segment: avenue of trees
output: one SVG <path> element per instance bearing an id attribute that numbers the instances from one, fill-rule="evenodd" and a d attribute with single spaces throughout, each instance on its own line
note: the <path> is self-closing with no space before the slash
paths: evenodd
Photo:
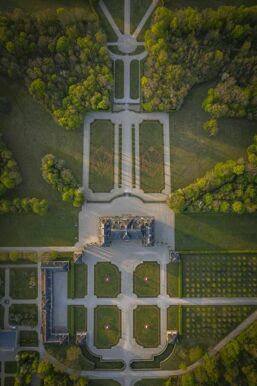
<path id="1" fill-rule="evenodd" d="M 250 119 L 257 119 L 256 75 L 257 7 L 243 7 L 223 6 L 217 9 L 205 9 L 201 11 L 192 8 L 188 8 L 172 11 L 164 7 L 157 8 L 150 28 L 145 35 L 145 43 L 149 54 L 144 66 L 144 74 L 141 80 L 143 96 L 143 106 L 146 111 L 158 110 L 163 111 L 178 109 L 191 88 L 196 84 L 219 77 L 220 81 L 215 88 L 210 90 L 208 96 L 203 104 L 203 108 L 211 114 L 212 121 L 205 125 L 205 129 L 212 135 L 216 133 L 218 129 L 217 119 L 222 116 L 235 117 L 246 117 Z"/>
<path id="2" fill-rule="evenodd" d="M 0 215 L 11 213 L 13 214 L 18 213 L 32 213 L 42 215 L 48 210 L 48 203 L 45 199 L 22 197 L 24 198 L 15 198 L 11 200 L 6 199 L 3 197 L 6 193 L 20 184 L 22 180 L 20 172 L 17 163 L 14 159 L 11 151 L 7 147 L 2 138 L 2 136 L 0 133 Z"/>
<path id="3" fill-rule="evenodd" d="M 54 155 L 48 154 L 43 157 L 42 162 L 42 175 L 45 181 L 54 187 L 61 195 L 63 201 L 72 202 L 74 207 L 79 207 L 83 204 L 84 200 L 84 195 L 75 178 L 70 169 L 66 168 L 65 161 L 57 159 Z"/>
<path id="4" fill-rule="evenodd" d="M 43 105 L 54 117 L 58 123 L 68 129 L 74 129 L 81 126 L 86 110 L 104 110 L 109 109 L 111 102 L 112 77 L 111 62 L 107 50 L 104 46 L 106 38 L 100 27 L 98 17 L 93 8 L 86 7 L 68 9 L 60 8 L 56 10 L 45 10 L 32 15 L 16 9 L 11 13 L 4 14 L 0 12 L 0 72 L 14 79 L 23 78 L 32 96 Z"/>
<path id="5" fill-rule="evenodd" d="M 31 385 L 32 380 L 32 376 L 35 374 L 39 376 L 41 380 L 43 386 L 87 386 L 88 382 L 86 378 L 83 378 L 76 375 L 69 375 L 58 370 L 51 364 L 46 360 L 39 361 L 38 357 L 38 353 L 34 352 L 19 352 L 17 357 L 18 363 L 18 370 L 15 379 L 15 386 L 20 386 Z"/>
<path id="6" fill-rule="evenodd" d="M 231 212 L 239 214 L 244 213 L 253 213 L 257 211 L 257 136 L 254 136 L 254 143 L 247 149 L 247 160 L 241 159 L 237 161 L 229 160 L 223 163 L 216 164 L 214 168 L 205 174 L 205 176 L 196 180 L 196 182 L 182 189 L 179 189 L 170 195 L 169 203 L 171 208 L 176 212 L 220 212 L 224 213 Z"/>

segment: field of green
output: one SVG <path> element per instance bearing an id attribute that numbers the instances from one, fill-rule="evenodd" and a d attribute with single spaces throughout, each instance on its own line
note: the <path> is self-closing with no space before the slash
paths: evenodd
<path id="1" fill-rule="evenodd" d="M 87 294 L 87 265 L 85 264 L 75 264 L 71 263 L 70 267 L 70 271 L 68 273 L 68 297 L 71 298 L 84 298 Z"/>
<path id="2" fill-rule="evenodd" d="M 38 294 L 38 287 L 37 268 L 10 268 L 10 296 L 14 299 L 33 299 L 37 298 Z"/>
<path id="3" fill-rule="evenodd" d="M 17 369 L 17 362 L 15 361 L 7 361 L 4 363 L 4 367 L 5 373 L 11 374 L 16 373 Z"/>
<path id="4" fill-rule="evenodd" d="M 135 270 L 133 276 L 133 281 L 134 293 L 139 297 L 157 297 L 160 293 L 160 265 L 156 262 L 144 262 L 138 265 Z"/>
<path id="5" fill-rule="evenodd" d="M 120 386 L 120 383 L 116 381 L 107 379 L 103 379 L 101 380 L 89 380 L 89 386 Z"/>
<path id="6" fill-rule="evenodd" d="M 20 331 L 19 332 L 19 342 L 20 346 L 35 347 L 39 346 L 38 345 L 38 334 L 36 331 L 22 330 Z"/>
<path id="7" fill-rule="evenodd" d="M 104 3 L 105 3 L 113 18 L 116 24 L 122 33 L 124 32 L 124 0 L 105 0 Z"/>
<path id="8" fill-rule="evenodd" d="M 0 303 L 0 327 L 1 329 L 4 328 L 4 315 L 5 311 L 4 306 L 3 307 Z"/>
<path id="9" fill-rule="evenodd" d="M 151 0 L 139 0 L 141 1 L 135 0 L 131 0 L 131 21 L 130 19 L 131 27 L 131 33 L 133 33 L 137 27 L 147 10 L 148 8 L 151 4 Z"/>
<path id="10" fill-rule="evenodd" d="M 180 291 L 181 283 L 181 278 L 179 277 L 180 271 L 180 267 L 179 263 L 171 262 L 167 265 L 167 292 L 170 297 L 180 297 L 181 295 L 181 289 Z"/>
<path id="11" fill-rule="evenodd" d="M 98 262 L 94 268 L 94 291 L 95 295 L 99 298 L 115 298 L 120 294 L 121 290 L 121 274 L 117 266 L 109 262 Z"/>
<path id="12" fill-rule="evenodd" d="M 74 306 L 69 304 L 68 309 L 68 326 L 71 336 L 75 336 L 76 334 L 77 333 L 82 332 L 86 332 L 87 330 L 87 309 L 82 305 L 78 305 Z"/>
<path id="13" fill-rule="evenodd" d="M 111 121 L 107 120 L 96 120 L 91 124 L 90 139 L 90 168 L 89 185 L 91 189 L 95 192 L 109 192 L 113 189 L 114 183 L 114 125 Z"/>
<path id="14" fill-rule="evenodd" d="M 49 199 L 49 212 L 43 216 L 30 214 L 8 215 L 0 216 L 0 246 L 43 246 L 74 245 L 78 232 L 78 209 L 73 208 L 69 203 L 61 201 L 59 193 L 43 180 L 41 173 L 41 158 L 48 153 L 53 153 L 57 157 L 67 161 L 74 173 L 77 180 L 81 182 L 82 174 L 82 157 L 83 149 L 82 130 L 67 131 L 56 124 L 50 114 L 33 99 L 25 88 L 17 81 L 6 80 L 0 77 L 0 96 L 5 96 L 11 103 L 11 113 L 1 117 L 0 130 L 3 134 L 3 138 L 19 165 L 23 182 L 5 197 L 10 198 L 28 196 Z"/>
<path id="15" fill-rule="evenodd" d="M 257 255 L 227 255 L 218 254 L 216 255 L 183 255 L 183 297 L 254 297 L 257 293 Z"/>
<path id="16" fill-rule="evenodd" d="M 180 329 L 180 312 L 179 310 L 181 306 L 170 306 L 167 310 L 167 329 L 170 330 L 174 330 L 179 331 Z"/>
<path id="17" fill-rule="evenodd" d="M 152 348 L 157 347 L 160 343 L 160 310 L 157 306 L 143 305 L 137 307 L 134 311 L 134 337 L 137 343 L 138 344 L 145 348 Z"/>
<path id="18" fill-rule="evenodd" d="M 10 325 L 19 326 L 28 326 L 33 327 L 37 325 L 38 321 L 38 308 L 36 304 L 12 304 L 9 309 L 9 323 Z"/>
<path id="19" fill-rule="evenodd" d="M 30 12 L 32 11 L 36 11 L 48 8 L 71 7 L 75 6 L 79 7 L 83 6 L 84 7 L 88 5 L 89 4 L 89 0 L 76 0 L 76 4 L 74 4 L 74 0 L 19 0 L 7 0 L 9 1 L 4 1 L 0 3 L 0 10 L 3 11 L 10 11 L 14 9 L 15 8 L 20 8 L 26 10 Z"/>
<path id="20" fill-rule="evenodd" d="M 139 137 L 140 159 L 140 186 L 142 190 L 146 193 L 159 193 L 165 188 L 164 173 L 164 159 L 163 136 L 163 128 L 162 124 L 158 121 L 151 121 L 147 120 L 142 122 L 139 129 Z"/>
<path id="21" fill-rule="evenodd" d="M 5 293 L 5 269 L 0 269 L 0 298 L 4 297 Z"/>
<path id="22" fill-rule="evenodd" d="M 116 60 L 114 64 L 115 72 L 115 98 L 116 98 L 120 99 L 124 97 L 124 64 L 122 60 Z"/>
<path id="23" fill-rule="evenodd" d="M 121 313 L 120 309 L 116 306 L 97 306 L 94 311 L 94 345 L 98 348 L 109 349 L 118 344 L 121 337 Z"/>
<path id="24" fill-rule="evenodd" d="M 165 380 L 163 379 L 155 378 L 157 379 L 151 378 L 153 379 L 143 379 L 139 381 L 138 380 L 135 384 L 135 386 L 165 386 Z"/>
<path id="25" fill-rule="evenodd" d="M 5 377 L 4 384 L 4 386 L 14 386 L 15 384 L 15 378 L 13 377 Z"/>
<path id="26" fill-rule="evenodd" d="M 244 5 L 256 5 L 256 1 L 254 0 L 202 0 L 165 0 L 165 4 L 168 8 L 172 9 L 176 9 L 184 7 L 196 7 L 200 9 L 207 8 L 212 8 L 227 5 L 237 6 Z"/>
<path id="27" fill-rule="evenodd" d="M 137 60 L 133 60 L 130 65 L 130 96 L 132 99 L 136 99 L 139 98 L 140 80 L 140 62 Z"/>

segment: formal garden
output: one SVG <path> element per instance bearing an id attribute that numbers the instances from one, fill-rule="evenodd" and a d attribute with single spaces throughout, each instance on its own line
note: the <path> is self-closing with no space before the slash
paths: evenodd
<path id="1" fill-rule="evenodd" d="M 118 296 L 121 292 L 121 273 L 116 265 L 115 265 L 110 262 L 98 262 L 94 267 L 94 291 L 95 295 L 99 298 L 114 298 Z"/>
<path id="2" fill-rule="evenodd" d="M 19 333 L 19 344 L 20 346 L 31 347 L 37 347 L 38 345 L 38 335 L 37 331 L 27 330 L 20 330 Z"/>
<path id="3" fill-rule="evenodd" d="M 90 159 L 89 182 L 89 186 L 92 191 L 97 192 L 109 192 L 113 189 L 114 185 L 114 125 L 111 121 L 107 120 L 96 120 L 91 124 L 90 137 Z"/>
<path id="4" fill-rule="evenodd" d="M 68 273 L 68 297 L 73 299 L 74 298 L 84 298 L 87 294 L 87 286 L 88 280 L 87 269 L 87 265 L 85 264 L 74 264 L 72 261 L 70 264 L 70 269 Z"/>
<path id="5" fill-rule="evenodd" d="M 160 341 L 160 310 L 157 306 L 139 305 L 134 311 L 134 337 L 138 345 L 139 345 L 145 348 L 154 348 L 159 346 L 161 342 Z"/>
<path id="6" fill-rule="evenodd" d="M 69 305 L 68 308 L 68 329 L 70 334 L 73 339 L 77 333 L 85 333 L 87 330 L 87 309 L 82 305 L 78 305 L 72 306 L 74 305 Z"/>
<path id="7" fill-rule="evenodd" d="M 10 294 L 11 298 L 16 299 L 33 299 L 37 298 L 38 294 L 38 277 L 37 268 L 24 268 L 21 266 L 19 267 L 10 269 Z"/>
<path id="8" fill-rule="evenodd" d="M 133 278 L 133 283 L 134 293 L 139 297 L 157 297 L 160 293 L 160 267 L 159 263 L 155 262 L 143 262 L 136 267 L 134 271 Z"/>
<path id="9" fill-rule="evenodd" d="M 94 311 L 94 344 L 97 348 L 108 349 L 112 348 L 113 346 L 117 345 L 121 337 L 121 312 L 117 306 L 97 306 Z"/>

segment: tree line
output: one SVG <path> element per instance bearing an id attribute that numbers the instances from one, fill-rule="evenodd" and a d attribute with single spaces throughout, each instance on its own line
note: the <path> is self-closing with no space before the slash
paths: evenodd
<path id="1" fill-rule="evenodd" d="M 33 97 L 43 105 L 53 116 L 60 125 L 68 129 L 75 129 L 82 125 L 84 117 L 86 111 L 95 110 L 105 110 L 110 108 L 111 102 L 112 77 L 111 60 L 104 45 L 106 37 L 100 26 L 98 17 L 93 7 L 67 9 L 61 8 L 54 10 L 44 10 L 32 15 L 16 8 L 12 13 L 0 13 L 0 72 L 14 79 L 22 78 Z"/>

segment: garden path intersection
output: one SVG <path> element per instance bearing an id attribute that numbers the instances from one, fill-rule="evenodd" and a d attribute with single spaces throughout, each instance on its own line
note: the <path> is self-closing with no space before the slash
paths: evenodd
<path id="1" fill-rule="evenodd" d="M 173 305 L 210 306 L 257 305 L 257 297 L 236 297 L 188 298 L 170 297 L 167 292 L 167 266 L 170 261 L 170 252 L 175 250 L 175 215 L 167 206 L 166 201 L 171 191 L 170 142 L 170 134 L 169 113 L 140 113 L 140 83 L 139 86 L 139 98 L 133 99 L 130 92 L 131 78 L 131 64 L 133 60 L 143 61 L 147 56 L 147 50 L 138 54 L 134 53 L 138 47 L 144 47 L 144 43 L 137 40 L 148 19 L 158 4 L 158 0 L 149 1 L 149 7 L 133 33 L 131 31 L 131 0 L 124 0 L 124 34 L 120 31 L 104 0 L 99 0 L 101 9 L 117 37 L 117 42 L 106 43 L 114 63 L 120 59 L 124 65 L 124 94 L 122 98 L 116 98 L 114 85 L 114 103 L 113 112 L 93 112 L 86 115 L 84 123 L 83 176 L 83 187 L 87 201 L 82 208 L 79 217 L 79 239 L 74 247 L 54 247 L 0 248 L 3 251 L 36 251 L 41 256 L 43 252 L 55 250 L 60 252 L 73 251 L 82 253 L 82 262 L 87 265 L 88 288 L 86 297 L 72 299 L 67 296 L 68 272 L 58 273 L 54 287 L 55 306 L 54 311 L 54 320 L 64 327 L 68 326 L 67 310 L 68 306 L 84 306 L 87 310 L 87 344 L 90 351 L 106 360 L 122 360 L 125 364 L 124 370 L 82 371 L 81 374 L 92 379 L 108 379 L 117 380 L 122 386 L 131 386 L 143 378 L 166 378 L 170 376 L 185 374 L 203 363 L 201 359 L 185 369 L 171 370 L 134 370 L 129 366 L 132 360 L 149 360 L 163 351 L 167 344 L 167 308 Z M 90 138 L 92 125 L 96 120 L 111 121 L 114 126 L 114 187 L 109 193 L 95 192 L 90 188 Z M 163 153 L 164 187 L 159 193 L 147 193 L 141 188 L 140 151 L 140 126 L 143 121 L 158 121 L 163 127 Z M 153 216 L 155 220 L 155 247 L 144 248 L 139 241 L 113 241 L 111 248 L 98 247 L 99 235 L 99 217 L 121 216 L 125 214 L 136 216 Z M 117 344 L 110 349 L 97 348 L 95 344 L 95 310 L 96 306 L 116 306 L 121 312 L 121 336 Z M 138 344 L 135 338 L 134 323 L 134 310 L 140 306 L 157 306 L 160 311 L 160 344 L 156 347 L 146 348 Z M 145 262 L 156 262 L 160 270 L 160 282 L 159 295 L 155 297 L 138 297 L 135 293 L 133 280 L 136 267 Z M 117 297 L 107 298 L 97 297 L 95 293 L 95 268 L 97 264 L 110 262 L 117 267 L 121 275 L 121 290 Z M 38 333 L 39 343 L 38 350 L 42 358 L 46 356 L 53 364 L 59 364 L 56 359 L 49 355 L 44 348 L 41 331 L 41 261 L 37 264 L 38 272 L 38 298 L 31 300 L 14 300 L 18 304 L 38 304 L 38 323 L 35 329 Z M 257 310 L 211 350 L 209 355 L 214 355 L 230 341 L 257 319 Z M 13 265 L 1 265 L 5 270 L 5 296 L 0 303 L 6 309 L 4 322 L 5 328 L 9 328 L 9 305 L 4 304 L 4 299 L 9 298 L 10 278 L 10 269 Z M 132 126 L 135 130 L 135 182 L 133 182 L 133 163 Z M 121 127 L 122 133 L 122 145 L 119 147 L 119 131 Z M 110 51 L 113 46 L 119 49 L 119 54 Z M 121 181 L 119 181 L 119 166 L 121 162 Z M 21 267 L 28 268 L 36 266 L 28 264 Z M 8 354 L 8 359 L 13 359 L 13 354 Z M 70 374 L 72 369 L 66 369 Z"/>

